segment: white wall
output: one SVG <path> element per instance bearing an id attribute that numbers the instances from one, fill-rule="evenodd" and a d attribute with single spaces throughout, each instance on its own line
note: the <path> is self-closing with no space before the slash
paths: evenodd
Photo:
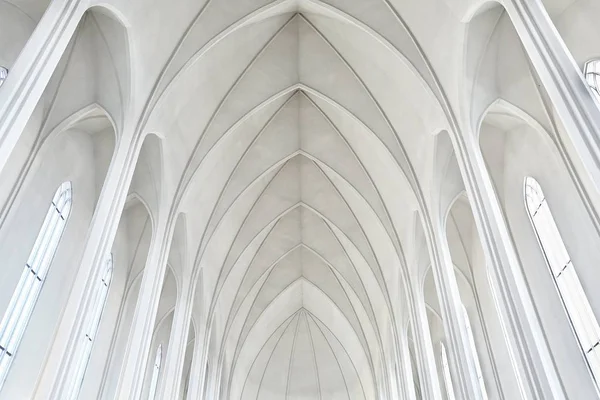
<path id="1" fill-rule="evenodd" d="M 43 364 L 45 355 L 52 341 L 54 330 L 58 324 L 62 309 L 66 302 L 76 272 L 97 197 L 93 139 L 87 133 L 72 129 L 59 135 L 44 155 L 44 159 L 21 196 L 21 201 L 11 214 L 4 229 L 1 233 L 0 256 L 5 261 L 5 266 L 0 273 L 4 288 L 0 295 L 0 310 L 4 313 L 24 266 L 56 189 L 63 181 L 71 181 L 73 190 L 73 204 L 71 214 L 57 252 L 51 266 L 26 332 L 16 354 L 9 376 L 0 396 L 7 399 L 22 398 L 29 396 L 33 387 L 25 383 L 37 376 Z"/>
<path id="2" fill-rule="evenodd" d="M 524 180 L 526 176 L 533 176 L 541 185 L 577 272 L 587 293 L 596 293 L 595 285 L 589 285 L 598 279 L 598 269 L 590 266 L 598 265 L 600 240 L 585 211 L 564 166 L 549 143 L 548 138 L 542 139 L 541 134 L 534 131 L 527 125 L 519 124 L 505 134 L 491 126 L 483 124 L 481 141 L 483 153 L 487 155 L 497 152 L 498 146 L 494 135 L 503 135 L 504 163 L 489 161 L 488 166 L 493 177 L 522 264 L 524 273 L 538 312 L 554 361 L 566 390 L 574 398 L 594 398 L 596 390 L 563 306 L 526 211 L 524 200 Z M 589 297 L 596 315 L 600 315 L 596 297 Z"/>

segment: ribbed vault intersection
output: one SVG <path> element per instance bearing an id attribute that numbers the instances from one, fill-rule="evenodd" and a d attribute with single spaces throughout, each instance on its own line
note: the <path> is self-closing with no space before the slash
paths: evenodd
<path id="1" fill-rule="evenodd" d="M 589 376 L 593 353 L 579 334 L 565 299 L 578 297 L 590 322 L 600 313 L 600 298 L 590 286 L 600 278 L 594 266 L 600 260 L 596 149 L 589 140 L 597 132 L 598 48 L 597 8 L 592 0 L 419 0 L 101 0 L 0 0 L 0 43 L 0 254 L 2 259 L 0 305 L 10 326 L 0 336 L 8 343 L 0 353 L 0 400 L 18 398 L 166 399 L 309 400 L 442 399 L 455 394 L 457 398 L 596 398 L 599 386 Z M 564 245 L 561 277 L 573 275 L 583 287 L 563 294 L 547 250 L 537 222 L 543 213 L 531 213 L 527 194 L 535 180 L 547 220 L 556 222 L 552 240 Z M 70 198 L 66 216 L 54 202 L 43 217 L 54 192 Z"/>
<path id="2" fill-rule="evenodd" d="M 228 250 L 218 282 L 224 282 L 217 288 L 219 301 L 215 305 L 215 311 L 224 309 L 229 311 L 224 330 L 226 339 L 222 344 L 223 355 L 232 365 L 232 386 L 260 366 L 257 360 L 261 353 L 257 351 L 265 345 L 262 340 L 274 334 L 272 330 L 280 320 L 296 314 L 301 309 L 316 315 L 328 332 L 329 340 L 336 340 L 343 350 L 350 353 L 359 367 L 366 368 L 360 377 L 373 385 L 373 360 L 382 361 L 377 319 L 373 303 L 379 301 L 379 318 L 383 318 L 382 310 L 387 308 L 383 295 L 384 283 L 372 250 L 358 223 L 331 182 L 315 162 L 301 153 L 293 156 L 280 167 L 254 204 L 232 245 Z M 380 292 L 378 298 L 372 300 L 368 290 Z M 303 374 L 299 373 L 290 376 L 311 376 L 308 370 Z M 294 359 L 300 353 L 292 352 L 289 358 Z M 352 375 L 345 379 L 354 380 L 359 376 Z M 226 296 L 235 290 L 235 297 Z M 252 366 L 245 364 L 253 358 Z M 299 360 L 299 366 L 308 364 Z M 246 244 L 242 238 L 251 239 Z M 315 361 L 316 369 L 321 361 Z M 364 386 L 355 384 L 355 388 Z"/>
<path id="3" fill-rule="evenodd" d="M 253 364 L 244 387 L 243 398 L 270 398 L 280 396 L 285 393 L 286 398 L 303 398 L 364 399 L 359 378 L 348 356 L 341 345 L 324 324 L 305 309 L 300 309 L 277 330 L 267 341 Z"/>
<path id="4" fill-rule="evenodd" d="M 195 263 L 201 274 L 210 324 L 206 341 L 212 382 L 219 382 L 221 397 L 234 399 L 303 398 L 373 399 L 382 390 L 389 391 L 389 369 L 399 308 L 395 304 L 404 291 L 402 277 L 403 253 L 400 242 L 416 210 L 415 188 L 428 156 L 424 150 L 433 138 L 413 132 L 431 131 L 441 118 L 434 96 L 414 65 L 421 66 L 406 28 L 382 1 L 367 11 L 353 2 L 336 4 L 308 1 L 284 1 L 258 5 L 249 3 L 228 13 L 210 1 L 198 15 L 164 73 L 149 124 L 152 130 L 170 133 L 172 147 L 166 151 L 173 155 L 166 173 L 180 177 L 177 194 L 193 238 L 199 242 Z M 373 30 L 356 17 L 376 23 L 379 29 Z M 409 62 L 403 48 L 413 48 L 406 53 L 417 62 Z M 402 95 L 410 91 L 412 100 Z"/>
<path id="5" fill-rule="evenodd" d="M 383 360 L 381 326 L 389 327 L 389 294 L 386 279 L 393 283 L 399 278 L 391 268 L 383 272 L 368 235 L 384 237 L 390 252 L 397 243 L 390 218 L 372 180 L 346 138 L 318 104 L 328 105 L 298 84 L 294 89 L 280 99 L 252 139 L 225 184 L 219 196 L 205 234 L 208 239 L 200 254 L 201 265 L 207 260 L 222 260 L 221 267 L 210 276 L 210 266 L 206 264 L 205 277 L 216 282 L 211 312 L 220 316 L 223 339 L 216 342 L 223 365 L 229 366 L 228 387 L 233 398 L 263 398 L 277 397 L 298 398 L 299 391 L 309 398 L 322 398 L 323 392 L 332 398 L 371 398 L 375 397 L 376 365 L 380 371 Z M 330 350 L 320 352 L 325 358 L 307 358 L 313 351 L 312 335 Z M 272 345 L 273 351 L 270 362 L 260 361 Z M 283 320 L 297 327 L 279 332 Z M 366 232 L 362 224 L 368 220 L 377 221 Z M 293 349 L 285 350 L 290 336 L 295 339 Z M 280 364 L 287 350 L 287 368 Z M 255 382 L 257 371 L 262 371 L 260 383 Z M 331 383 L 341 377 L 344 385 Z M 279 344 L 269 344 L 279 338 Z M 236 130 L 245 130 L 241 124 Z M 273 380 L 278 373 L 280 380 Z"/>

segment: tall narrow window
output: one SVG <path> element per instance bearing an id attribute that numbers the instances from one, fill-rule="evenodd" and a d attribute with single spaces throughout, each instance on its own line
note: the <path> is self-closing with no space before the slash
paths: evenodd
<path id="1" fill-rule="evenodd" d="M 545 197 L 539 184 L 535 179 L 528 176 L 525 180 L 525 202 L 533 227 L 555 283 L 574 331 L 595 381 L 598 382 L 600 377 L 600 328 L 585 294 L 551 212 Z"/>
<path id="2" fill-rule="evenodd" d="M 208 360 L 205 366 L 203 386 L 203 392 L 205 399 L 208 395 L 208 385 L 209 369 L 209 365 Z"/>
<path id="3" fill-rule="evenodd" d="M 481 390 L 482 398 L 484 400 L 488 398 L 479 359 L 477 350 L 475 344 L 473 333 L 468 314 L 466 308 L 462 304 L 464 322 L 468 338 L 471 351 L 474 357 L 475 368 L 479 385 Z"/>
<path id="4" fill-rule="evenodd" d="M 155 400 L 157 388 L 158 388 L 159 374 L 160 374 L 162 359 L 162 343 L 157 350 L 153 367 L 152 378 L 149 391 L 148 400 Z"/>
<path id="5" fill-rule="evenodd" d="M 587 62 L 584 67 L 584 75 L 587 82 L 593 93 L 595 98 L 600 105 L 600 59 L 595 59 Z"/>
<path id="6" fill-rule="evenodd" d="M 445 388 L 446 388 L 447 400 L 455 400 L 454 388 L 453 387 L 451 375 L 449 366 L 448 361 L 446 349 L 443 343 L 441 341 L 440 344 L 441 359 L 442 367 L 442 371 Z"/>
<path id="7" fill-rule="evenodd" d="M 69 375 L 65 399 L 74 400 L 78 398 L 85 373 L 91 354 L 92 349 L 108 293 L 112 276 L 113 268 L 113 258 L 111 253 L 105 260 L 100 276 L 94 287 L 90 307 L 87 313 L 83 327 L 73 360 L 73 367 L 72 371 Z"/>
<path id="8" fill-rule="evenodd" d="M 2 66 L 0 66 L 0 88 L 6 79 L 8 75 L 8 69 Z"/>
<path id="9" fill-rule="evenodd" d="M 70 182 L 65 182 L 59 187 L 54 196 L 41 228 L 25 265 L 19 281 L 11 298 L 9 305 L 0 325 L 0 388 L 4 382 L 15 354 L 30 318 L 56 251 L 65 228 L 72 204 L 72 190 Z"/>

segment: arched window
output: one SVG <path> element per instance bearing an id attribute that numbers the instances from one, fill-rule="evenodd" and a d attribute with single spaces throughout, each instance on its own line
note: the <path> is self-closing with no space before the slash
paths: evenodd
<path id="1" fill-rule="evenodd" d="M 203 385 L 203 395 L 205 399 L 208 395 L 208 388 L 209 368 L 209 364 L 207 360 L 205 367 Z"/>
<path id="2" fill-rule="evenodd" d="M 74 400 L 78 398 L 81 387 L 87 366 L 90 358 L 93 345 L 106 301 L 112 276 L 113 268 L 113 258 L 111 253 L 104 262 L 101 274 L 92 290 L 94 291 L 89 310 L 87 314 L 73 360 L 73 368 L 70 374 L 65 399 Z"/>
<path id="3" fill-rule="evenodd" d="M 595 59 L 587 62 L 584 66 L 584 75 L 587 82 L 593 93 L 596 100 L 600 103 L 600 59 Z"/>
<path id="4" fill-rule="evenodd" d="M 482 399 L 486 399 L 488 398 L 479 359 L 477 350 L 475 344 L 473 333 L 468 314 L 466 308 L 462 305 L 463 312 L 463 316 L 465 327 L 467 334 L 469 343 L 474 359 L 475 368 L 479 385 L 481 390 Z"/>
<path id="5" fill-rule="evenodd" d="M 447 396 L 446 395 L 447 400 L 455 400 L 455 394 L 453 386 L 452 381 L 447 355 L 446 349 L 442 341 L 440 343 L 441 361 L 443 378 Z"/>
<path id="6" fill-rule="evenodd" d="M 2 66 L 0 66 L 0 88 L 6 79 L 8 75 L 8 69 Z"/>
<path id="7" fill-rule="evenodd" d="M 152 378 L 149 391 L 148 400 L 155 400 L 157 388 L 158 388 L 158 383 L 162 360 L 162 343 L 157 350 L 153 367 Z"/>
<path id="8" fill-rule="evenodd" d="M 595 381 L 598 382 L 600 375 L 600 328 L 585 294 L 566 248 L 539 183 L 531 177 L 525 177 L 525 203 L 532 224 L 545 258 L 574 331 Z"/>
<path id="9" fill-rule="evenodd" d="M 64 182 L 55 193 L 50 206 L 26 263 L 20 279 L 11 298 L 9 305 L 0 325 L 0 388 L 5 380 L 13 359 L 30 318 L 56 251 L 65 228 L 72 204 L 72 190 L 70 182 Z"/>

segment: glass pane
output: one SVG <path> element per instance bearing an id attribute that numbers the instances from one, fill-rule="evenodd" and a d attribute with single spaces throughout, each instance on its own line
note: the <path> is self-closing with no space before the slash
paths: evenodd
<path id="1" fill-rule="evenodd" d="M 65 182 L 59 187 L 54 196 L 23 270 L 21 277 L 10 300 L 9 305 L 0 323 L 0 389 L 6 378 L 10 366 L 26 328 L 42 288 L 45 276 L 55 254 L 61 237 L 64 231 L 71 206 L 72 197 L 71 182 Z M 0 67 L 0 80 L 2 77 L 2 72 Z"/>
<path id="2" fill-rule="evenodd" d="M 596 59 L 587 62 L 584 67 L 584 72 L 585 78 L 594 95 L 595 99 L 600 103 L 600 60 Z"/>
<path id="3" fill-rule="evenodd" d="M 151 382 L 150 383 L 150 388 L 149 393 L 148 400 L 155 400 L 159 377 L 162 359 L 162 345 L 159 345 L 155 358 L 154 365 Z"/>
<path id="4" fill-rule="evenodd" d="M 576 272 L 539 183 L 531 177 L 526 177 L 525 185 L 526 206 L 535 232 L 548 265 L 552 273 L 555 283 L 576 336 L 596 383 L 600 377 L 600 361 L 599 356 L 600 328 Z M 596 72 L 600 71 L 600 64 L 596 63 L 594 67 Z"/>
<path id="5" fill-rule="evenodd" d="M 209 366 L 208 361 L 205 366 L 203 385 L 203 391 L 205 398 L 208 394 L 208 378 Z"/>
<path id="6" fill-rule="evenodd" d="M 2 66 L 0 66 L 0 86 L 2 86 L 2 85 L 6 79 L 8 75 L 8 69 Z"/>
<path id="7" fill-rule="evenodd" d="M 83 327 L 75 353 L 72 366 L 72 372 L 66 386 L 67 400 L 74 400 L 78 398 L 86 371 L 90 358 L 94 342 L 108 293 L 113 267 L 113 258 L 111 253 L 103 263 L 103 268 L 94 289 Z"/>

